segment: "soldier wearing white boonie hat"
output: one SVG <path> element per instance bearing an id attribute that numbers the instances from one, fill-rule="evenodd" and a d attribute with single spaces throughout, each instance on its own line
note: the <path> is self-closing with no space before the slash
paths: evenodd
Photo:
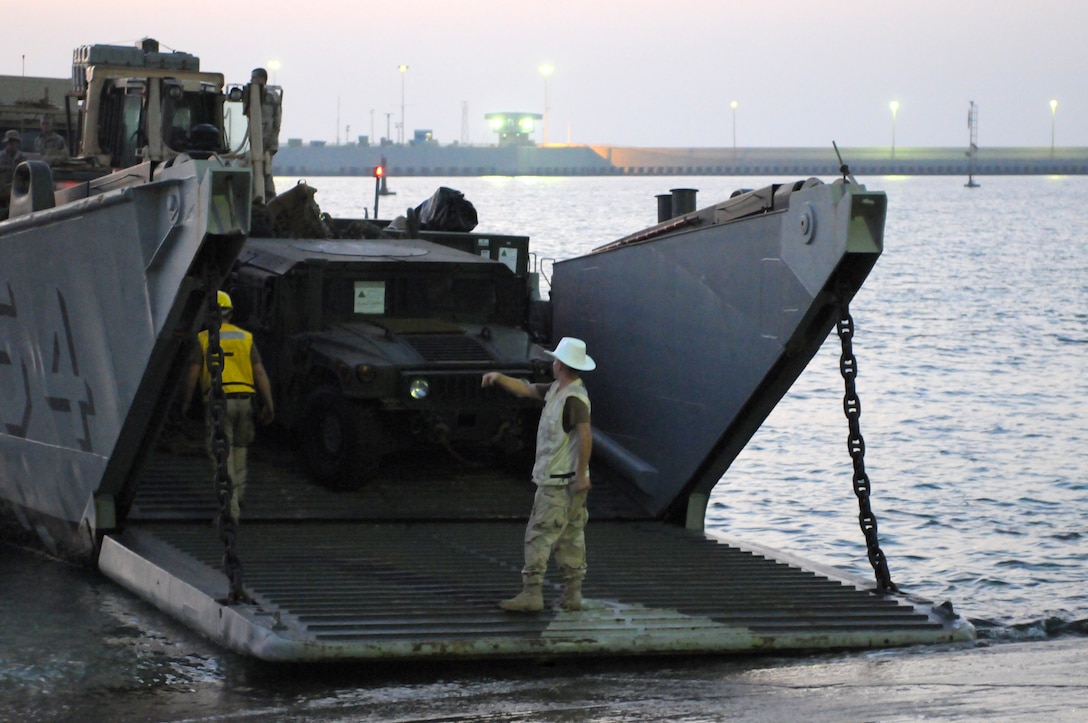
<path id="1" fill-rule="evenodd" d="M 582 610 L 581 584 L 586 571 L 584 529 L 587 521 L 586 496 L 591 486 L 589 476 L 589 460 L 592 448 L 589 398 L 579 372 L 595 370 L 597 364 L 586 352 L 585 341 L 565 336 L 549 355 L 553 357 L 554 382 L 550 384 L 533 384 L 495 372 L 484 374 L 482 386 L 499 385 L 511 394 L 544 400 L 537 438 L 536 457 L 532 478 L 537 488 L 533 509 L 525 534 L 524 546 L 523 591 L 515 597 L 498 603 L 504 609 L 517 612 L 535 612 L 543 609 L 542 583 L 552 549 L 564 584 L 558 607 L 569 611 Z"/>

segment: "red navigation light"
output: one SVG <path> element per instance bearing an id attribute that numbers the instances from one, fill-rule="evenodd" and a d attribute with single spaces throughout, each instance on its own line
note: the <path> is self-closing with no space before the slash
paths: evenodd
<path id="1" fill-rule="evenodd" d="M 376 165 L 373 170 L 373 174 L 375 178 L 380 178 L 384 176 L 384 167 L 381 165 Z"/>

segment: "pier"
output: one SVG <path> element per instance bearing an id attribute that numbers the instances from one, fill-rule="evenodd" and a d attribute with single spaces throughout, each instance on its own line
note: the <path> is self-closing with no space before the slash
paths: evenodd
<path id="1" fill-rule="evenodd" d="M 306 145 L 294 140 L 281 148 L 275 160 L 275 174 L 291 176 L 370 176 L 385 157 L 385 172 L 391 176 L 706 176 L 825 176 L 839 173 L 839 161 L 830 142 L 825 148 L 637 148 L 602 145 L 494 146 L 442 145 L 435 144 L 368 146 L 352 144 L 338 145 Z M 972 159 L 966 147 L 898 147 L 856 148 L 839 146 L 842 157 L 852 173 L 863 175 L 949 175 L 954 176 L 1021 175 L 1088 175 L 1088 147 L 978 147 Z"/>

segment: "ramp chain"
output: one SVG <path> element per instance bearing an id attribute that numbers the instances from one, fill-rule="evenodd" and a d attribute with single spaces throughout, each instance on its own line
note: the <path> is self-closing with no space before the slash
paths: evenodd
<path id="1" fill-rule="evenodd" d="M 876 517 L 870 506 L 871 483 L 864 466 L 865 443 L 860 430 L 861 405 L 856 390 L 857 362 L 852 349 L 853 321 L 848 309 L 848 302 L 844 301 L 837 327 L 842 347 L 840 369 L 845 382 L 844 409 L 849 425 L 848 447 L 853 463 L 853 487 L 859 503 L 859 522 L 865 538 L 869 560 L 875 572 L 878 589 L 884 593 L 898 590 L 891 578 L 886 558 L 879 546 Z"/>
<path id="2" fill-rule="evenodd" d="M 223 565 L 230 587 L 227 604 L 234 604 L 252 601 L 242 586 L 242 567 L 236 551 L 237 525 L 231 514 L 231 500 L 233 496 L 234 486 L 227 464 L 230 446 L 226 433 L 226 399 L 222 383 L 224 356 L 220 341 L 220 331 L 222 316 L 218 302 L 216 284 L 208 284 L 208 343 L 206 355 L 206 363 L 211 379 L 208 402 L 211 422 L 209 426 L 210 445 L 215 461 L 215 488 L 218 496 L 219 512 L 217 523 L 218 534 L 224 546 Z"/>

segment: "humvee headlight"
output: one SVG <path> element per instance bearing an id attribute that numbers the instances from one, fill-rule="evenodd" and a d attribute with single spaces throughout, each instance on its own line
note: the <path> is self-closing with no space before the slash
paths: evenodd
<path id="1" fill-rule="evenodd" d="M 424 400 L 429 394 L 429 382 L 423 378 L 417 378 L 412 380 L 409 386 L 409 394 L 413 400 Z"/>
<path id="2" fill-rule="evenodd" d="M 356 378 L 363 383 L 368 383 L 373 381 L 376 377 L 376 369 L 372 366 L 368 364 L 362 364 L 355 367 Z"/>

